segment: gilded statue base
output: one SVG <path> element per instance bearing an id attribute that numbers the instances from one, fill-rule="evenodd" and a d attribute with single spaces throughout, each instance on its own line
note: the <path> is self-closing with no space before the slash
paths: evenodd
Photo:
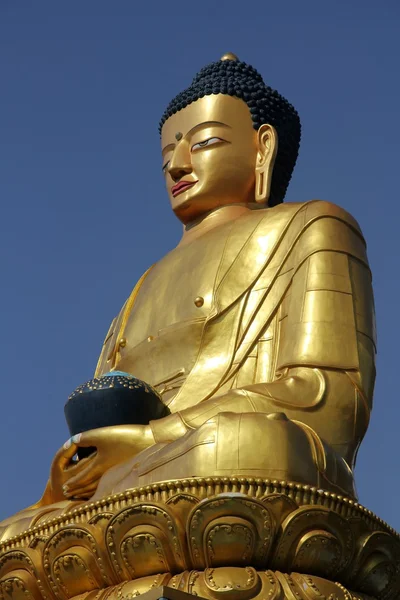
<path id="1" fill-rule="evenodd" d="M 339 600 L 364 599 L 397 600 L 400 595 L 400 537 L 385 523 L 353 500 L 305 485 L 252 478 L 214 477 L 171 481 L 134 489 L 83 505 L 54 519 L 37 523 L 35 527 L 3 542 L 0 548 L 0 597 L 5 600 L 65 600 L 75 598 L 90 600 L 122 600 L 145 593 L 161 585 L 209 599 L 249 600 L 255 598 L 273 600 Z"/>

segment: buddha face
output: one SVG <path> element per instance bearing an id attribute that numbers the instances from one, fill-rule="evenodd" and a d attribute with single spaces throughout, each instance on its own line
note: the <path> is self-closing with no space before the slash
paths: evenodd
<path id="1" fill-rule="evenodd" d="M 254 202 L 255 186 L 255 169 L 259 145 L 257 132 L 253 127 L 250 111 L 243 100 L 230 96 L 220 94 L 206 96 L 194 102 L 170 117 L 163 125 L 162 134 L 163 169 L 170 201 L 174 212 L 183 223 L 187 224 L 218 207 L 232 204 Z"/>

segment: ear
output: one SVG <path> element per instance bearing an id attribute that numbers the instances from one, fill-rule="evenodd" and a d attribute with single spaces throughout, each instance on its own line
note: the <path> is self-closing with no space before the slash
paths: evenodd
<path id="1" fill-rule="evenodd" d="M 258 147 L 255 171 L 255 200 L 257 203 L 268 204 L 270 192 L 273 170 L 278 147 L 278 138 L 277 133 L 274 127 L 268 124 L 262 124 L 257 133 L 257 143 Z"/>

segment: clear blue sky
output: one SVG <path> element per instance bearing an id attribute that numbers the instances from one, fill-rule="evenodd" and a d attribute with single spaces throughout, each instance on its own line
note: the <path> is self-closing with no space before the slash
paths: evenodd
<path id="1" fill-rule="evenodd" d="M 107 327 L 143 271 L 178 242 L 181 227 L 170 211 L 160 169 L 158 122 L 167 102 L 186 85 L 200 68 L 230 50 L 260 70 L 266 82 L 284 94 L 299 110 L 304 128 L 299 161 L 287 197 L 288 202 L 322 198 L 342 205 L 358 219 L 367 238 L 370 261 L 374 275 L 379 341 L 378 372 L 373 419 L 359 456 L 357 478 L 360 501 L 400 530 L 400 516 L 397 506 L 400 409 L 398 383 L 400 335 L 399 233 L 399 99 L 400 9 L 397 1 L 354 0 L 349 2 L 294 1 L 210 2 L 151 2 L 89 0 L 72 2 L 0 0 L 0 63 L 1 331 L 1 519 L 36 500 L 44 487 L 53 454 L 68 436 L 62 408 L 71 390 L 91 377 Z"/>

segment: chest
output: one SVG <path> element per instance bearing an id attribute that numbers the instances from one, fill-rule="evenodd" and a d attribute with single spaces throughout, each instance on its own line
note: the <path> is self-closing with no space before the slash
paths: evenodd
<path id="1" fill-rule="evenodd" d="M 130 347 L 134 347 L 146 339 L 159 337 L 170 328 L 174 328 L 178 325 L 191 322 L 204 321 L 211 309 L 218 271 L 226 239 L 227 231 L 219 230 L 186 246 L 176 248 L 155 265 L 147 277 L 141 288 L 127 323 L 125 334 Z"/>

